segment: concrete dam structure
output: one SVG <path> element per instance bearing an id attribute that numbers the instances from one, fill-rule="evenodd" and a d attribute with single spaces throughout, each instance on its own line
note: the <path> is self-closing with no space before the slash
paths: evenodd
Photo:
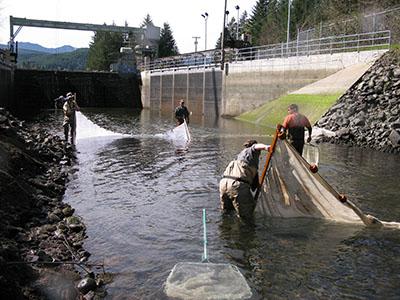
<path id="1" fill-rule="evenodd" d="M 14 66 L 3 63 L 0 66 L 1 81 L 0 86 L 0 106 L 7 108 L 16 113 L 23 114 L 29 113 L 34 110 L 54 108 L 54 99 L 70 91 L 77 94 L 78 102 L 81 107 L 124 107 L 138 109 L 142 108 L 139 83 L 137 76 L 122 76 L 117 73 L 108 72 L 60 71 L 30 70 L 22 69 L 18 69 Z"/>
<path id="2" fill-rule="evenodd" d="M 206 117 L 235 116 L 258 107 L 285 94 L 292 92 L 344 69 L 356 64 L 370 65 L 388 49 L 378 49 L 371 51 L 349 52 L 329 54 L 296 56 L 287 57 L 237 61 L 226 63 L 225 70 L 221 71 L 219 67 L 209 65 L 175 69 L 142 71 L 143 86 L 142 91 L 142 106 L 153 110 L 172 111 L 178 104 L 180 99 L 184 99 L 194 115 Z M 353 83 L 363 74 L 354 73 Z"/>

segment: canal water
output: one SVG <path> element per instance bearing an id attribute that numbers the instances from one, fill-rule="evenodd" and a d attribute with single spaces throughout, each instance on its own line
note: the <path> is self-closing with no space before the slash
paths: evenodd
<path id="1" fill-rule="evenodd" d="M 310 219 L 286 219 L 257 216 L 253 225 L 245 224 L 233 216 L 222 216 L 219 210 L 218 180 L 229 162 L 240 151 L 245 140 L 253 137 L 260 142 L 271 143 L 271 138 L 265 129 L 233 120 L 220 119 L 216 120 L 193 119 L 189 125 L 192 137 L 192 141 L 187 151 L 177 151 L 176 145 L 164 135 L 174 124 L 171 116 L 145 110 L 141 112 L 114 110 L 84 110 L 85 121 L 78 124 L 77 160 L 76 165 L 63 200 L 72 205 L 87 225 L 87 238 L 84 246 L 92 255 L 89 261 L 105 263 L 106 271 L 114 274 L 114 281 L 107 286 L 108 299 L 167 299 L 163 292 L 163 286 L 173 266 L 179 262 L 200 262 L 203 253 L 202 234 L 202 208 L 207 210 L 208 249 L 210 262 L 234 264 L 239 267 L 251 288 L 255 299 L 400 299 L 400 231 L 368 229 L 360 226 Z M 400 157 L 375 151 L 323 143 L 320 147 L 320 174 L 333 186 L 364 210 L 385 221 L 400 221 L 400 192 L 399 179 Z M 61 127 L 61 114 L 56 112 L 54 124 Z"/>

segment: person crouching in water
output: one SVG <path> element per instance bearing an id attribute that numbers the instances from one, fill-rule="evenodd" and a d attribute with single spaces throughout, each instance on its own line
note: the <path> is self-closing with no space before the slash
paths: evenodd
<path id="1" fill-rule="evenodd" d="M 76 101 L 76 94 L 73 95 L 70 91 L 66 96 L 66 101 L 63 106 L 64 119 L 63 124 L 65 138 L 65 142 L 68 142 L 68 136 L 70 131 L 71 137 L 71 144 L 75 144 L 76 128 L 76 114 L 75 112 L 80 110 L 80 109 Z"/>
<path id="2" fill-rule="evenodd" d="M 258 143 L 254 140 L 248 140 L 244 145 L 245 149 L 240 152 L 236 160 L 231 161 L 226 168 L 222 178 L 219 184 L 220 194 L 220 201 L 222 212 L 227 212 L 235 210 L 237 215 L 241 218 L 246 219 L 251 219 L 256 205 L 256 202 L 251 192 L 251 190 L 255 191 L 259 186 L 258 172 L 259 158 L 261 150 L 269 151 L 269 145 Z"/>

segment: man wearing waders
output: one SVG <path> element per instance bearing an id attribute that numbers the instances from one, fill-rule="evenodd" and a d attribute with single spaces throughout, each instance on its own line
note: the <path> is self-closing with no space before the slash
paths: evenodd
<path id="1" fill-rule="evenodd" d="M 68 136 L 70 131 L 71 137 L 71 144 L 75 144 L 76 128 L 76 114 L 75 112 L 80 110 L 79 106 L 77 105 L 76 98 L 76 94 L 74 95 L 70 92 L 69 92 L 66 97 L 66 101 L 63 106 L 64 119 L 63 124 L 65 138 L 65 142 L 68 142 Z"/>
<path id="2" fill-rule="evenodd" d="M 258 143 L 254 140 L 249 140 L 244 145 L 245 149 L 240 152 L 236 160 L 231 161 L 228 165 L 219 184 L 221 209 L 225 212 L 235 210 L 238 216 L 244 219 L 251 219 L 256 205 L 254 198 L 251 192 L 251 190 L 255 191 L 259 186 L 258 172 L 259 158 L 261 150 L 269 151 L 269 145 Z"/>
<path id="3" fill-rule="evenodd" d="M 285 133 L 288 131 L 288 135 L 287 135 L 289 143 L 293 146 L 300 155 L 302 155 L 304 144 L 304 128 L 307 128 L 309 133 L 307 140 L 308 144 L 311 140 L 312 128 L 310 122 L 308 118 L 298 112 L 298 107 L 295 103 L 288 106 L 288 115 L 286 116 L 282 125 L 282 132 Z"/>
<path id="4" fill-rule="evenodd" d="M 180 100 L 180 104 L 175 110 L 175 117 L 177 121 L 178 125 L 181 125 L 186 119 L 186 123 L 189 123 L 189 116 L 190 114 L 187 108 L 184 104 L 184 100 Z"/>

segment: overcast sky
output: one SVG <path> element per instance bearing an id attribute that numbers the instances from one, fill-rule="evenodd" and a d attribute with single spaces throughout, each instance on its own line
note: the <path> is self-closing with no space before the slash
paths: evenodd
<path id="1" fill-rule="evenodd" d="M 169 22 L 180 53 L 194 52 L 194 36 L 199 36 L 198 51 L 204 50 L 205 44 L 205 22 L 201 14 L 205 12 L 209 14 L 207 25 L 207 49 L 214 48 L 222 28 L 224 4 L 224 0 L 125 0 L 112 0 L 106 1 L 98 0 L 0 0 L 0 44 L 8 43 L 10 33 L 9 16 L 22 18 L 97 24 L 106 24 L 110 25 L 114 22 L 117 26 L 124 26 L 126 20 L 131 27 L 139 27 L 146 15 L 150 14 L 155 26 L 163 27 L 164 22 Z M 70 45 L 74 47 L 88 47 L 90 41 L 93 34 L 92 32 L 25 27 L 17 35 L 16 41 L 36 43 L 46 47 L 52 48 L 64 45 Z M 250 15 L 257 0 L 228 0 L 227 9 L 230 13 L 228 18 L 237 17 L 236 4 L 240 7 L 239 11 L 240 15 L 245 9 Z M 18 27 L 14 26 L 14 33 Z"/>

